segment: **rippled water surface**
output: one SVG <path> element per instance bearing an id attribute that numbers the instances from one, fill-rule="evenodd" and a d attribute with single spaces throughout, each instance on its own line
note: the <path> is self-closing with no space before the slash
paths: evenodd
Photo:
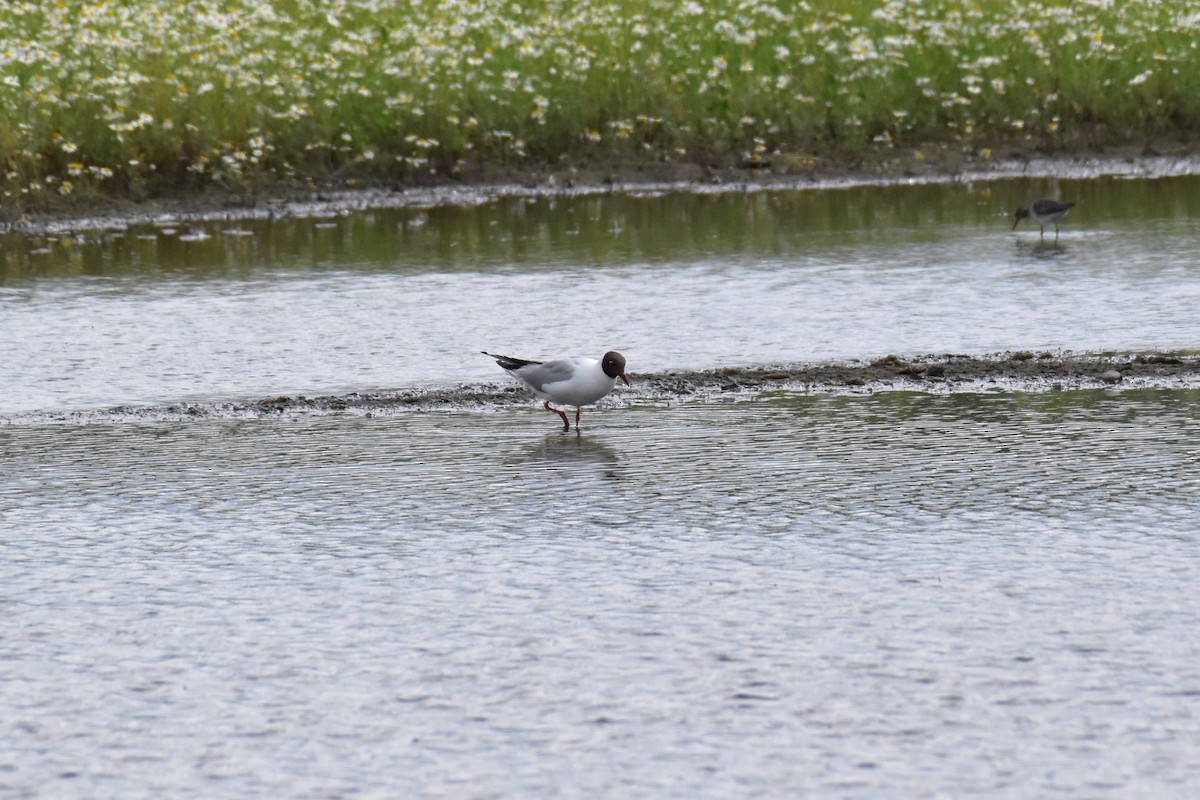
<path id="1" fill-rule="evenodd" d="M 375 212 L 329 219 L 171 226 L 0 241 L 0 798 L 881 798 L 1192 798 L 1200 795 L 1200 391 L 1166 390 L 822 397 L 777 392 L 697 403 L 636 394 L 585 413 L 578 437 L 533 403 L 438 411 L 221 418 L 222 404 L 250 397 L 359 391 L 500 379 L 481 347 L 531 356 L 621 348 L 638 371 L 919 352 L 1196 347 L 1200 181 L 1178 180 L 885 188 L 735 195 L 507 199 L 474 207 Z M 1008 227 L 1016 203 L 1046 193 L 1079 200 L 1057 244 Z M 201 419 L 104 411 L 117 403 L 156 407 L 184 400 L 213 401 Z"/>
<path id="2" fill-rule="evenodd" d="M 864 398 L 773 397 L 750 403 L 595 411 L 583 435 L 563 434 L 535 409 L 375 417 L 0 428 L 4 558 L 0 565 L 0 793 L 7 797 L 793 797 L 805 793 L 843 797 L 1192 797 L 1200 784 L 1200 636 L 1197 631 L 1200 392 L 1146 392 L 941 397 L 893 394 Z"/>

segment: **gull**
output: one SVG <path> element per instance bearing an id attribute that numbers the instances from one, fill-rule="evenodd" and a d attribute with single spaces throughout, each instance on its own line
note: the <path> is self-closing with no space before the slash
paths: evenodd
<path id="1" fill-rule="evenodd" d="M 578 431 L 582 406 L 595 403 L 613 390 L 618 377 L 628 385 L 629 381 L 625 374 L 626 361 L 623 355 L 611 350 L 600 359 L 585 357 L 567 357 L 541 362 L 511 357 L 480 351 L 495 360 L 498 365 L 520 380 L 540 398 L 544 400 L 544 408 L 557 414 L 562 418 L 565 430 L 570 430 L 569 418 L 562 410 L 552 407 L 551 403 L 576 407 L 575 422 Z"/>

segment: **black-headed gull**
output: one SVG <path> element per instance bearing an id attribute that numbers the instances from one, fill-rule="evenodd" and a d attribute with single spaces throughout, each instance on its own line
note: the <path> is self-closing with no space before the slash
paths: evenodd
<path id="1" fill-rule="evenodd" d="M 562 410 L 552 407 L 550 402 L 576 407 L 575 422 L 578 431 L 582 405 L 593 404 L 610 393 L 618 377 L 628 385 L 629 381 L 625 374 L 626 359 L 616 351 L 606 352 L 602 359 L 583 357 L 562 358 L 541 362 L 510 357 L 480 351 L 495 359 L 497 364 L 519 379 L 544 401 L 544 408 L 557 414 L 562 418 L 565 430 L 570 430 L 569 418 Z"/>
<path id="2" fill-rule="evenodd" d="M 1030 217 L 1039 224 L 1041 231 L 1041 237 L 1044 238 L 1044 226 L 1052 222 L 1055 226 L 1055 237 L 1057 241 L 1059 230 L 1058 223 L 1076 203 L 1064 203 L 1050 199 L 1039 199 L 1027 206 L 1018 209 L 1015 213 L 1016 218 L 1013 227 L 1014 231 L 1022 219 Z"/>

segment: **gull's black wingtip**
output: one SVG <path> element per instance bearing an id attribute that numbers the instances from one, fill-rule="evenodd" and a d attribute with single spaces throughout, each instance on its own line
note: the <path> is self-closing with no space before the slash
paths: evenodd
<path id="1" fill-rule="evenodd" d="M 481 353 L 494 359 L 499 366 L 509 371 L 518 369 L 525 366 L 540 364 L 541 362 L 528 360 L 490 353 L 486 351 L 480 351 Z"/>

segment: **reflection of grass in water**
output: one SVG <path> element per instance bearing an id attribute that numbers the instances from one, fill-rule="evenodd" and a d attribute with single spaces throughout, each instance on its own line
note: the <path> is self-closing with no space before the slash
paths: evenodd
<path id="1" fill-rule="evenodd" d="M 306 0 L 272 4 L 234 0 L 226 3 L 10 4 L 0 25 L 0 155 L 5 203 L 13 206 L 110 186 L 137 196 L 166 184 L 248 186 L 256 180 L 358 175 L 401 177 L 481 163 L 511 165 L 589 159 L 704 160 L 804 168 L 813 152 L 848 153 L 933 142 L 984 148 L 1011 142 L 1057 146 L 1132 140 L 1158 133 L 1189 135 L 1200 122 L 1200 0 L 1165 3 L 1075 3 L 1068 6 L 995 0 L 972 3 L 844 0 L 832 4 L 606 0 L 509 2 L 489 0 L 388 4 L 351 0 L 330 7 Z"/>

